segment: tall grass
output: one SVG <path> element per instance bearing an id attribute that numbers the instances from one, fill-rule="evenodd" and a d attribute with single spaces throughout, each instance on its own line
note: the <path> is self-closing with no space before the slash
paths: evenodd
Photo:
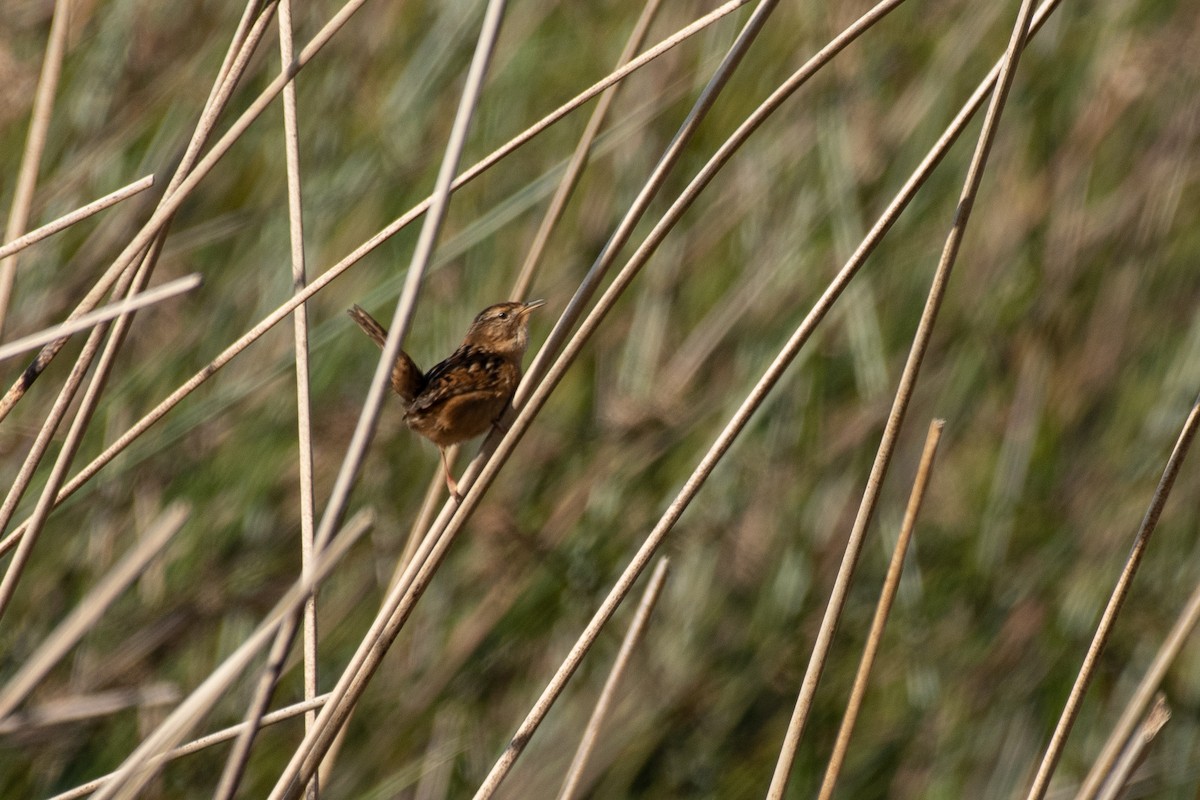
<path id="1" fill-rule="evenodd" d="M 11 388 L 0 403 L 0 796 L 47 797 L 809 797 L 820 791 L 853 798 L 1118 796 L 1191 797 L 1199 780 L 1195 627 L 1200 478 L 1187 457 L 1200 389 L 1200 210 L 1194 13 L 1186 3 L 1042 4 L 1022 49 L 1015 3 L 695 4 L 351 3 L 150 6 L 144 3 L 11 3 L 0 39 L 0 194 L 7 225 L 0 251 L 0 347 L 53 328 L 33 362 L 3 361 Z M 505 297 L 546 297 L 514 413 L 459 460 L 464 503 L 444 500 L 436 451 L 406 430 L 383 382 L 399 346 L 428 365 L 452 350 L 476 310 Z M 932 417 L 947 421 L 920 515 L 904 511 Z M 381 355 L 342 314 L 352 302 L 392 316 L 390 349 Z M 669 555 L 636 622 L 626 597 L 658 554 Z M 196 272 L 203 285 L 128 314 L 161 286 Z"/>

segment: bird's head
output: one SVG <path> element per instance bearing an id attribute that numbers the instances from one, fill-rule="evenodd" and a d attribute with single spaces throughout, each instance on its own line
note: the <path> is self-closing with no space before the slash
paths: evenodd
<path id="1" fill-rule="evenodd" d="M 545 300 L 534 300 L 527 302 L 505 302 L 490 306 L 479 313 L 474 320 L 464 340 L 464 345 L 470 345 L 493 351 L 510 357 L 519 359 L 524 353 L 528 344 L 528 317 L 533 310 L 545 304 Z"/>

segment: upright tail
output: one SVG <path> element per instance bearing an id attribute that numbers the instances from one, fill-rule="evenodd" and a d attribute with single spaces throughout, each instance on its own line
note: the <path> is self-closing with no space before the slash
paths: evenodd
<path id="1" fill-rule="evenodd" d="M 425 389 L 426 379 L 424 374 L 408 354 L 401 349 L 393 365 L 391 375 L 391 387 L 407 407 Z M 386 341 L 387 331 L 378 321 L 356 304 L 346 312 L 379 347 L 383 348 Z"/>
<path id="2" fill-rule="evenodd" d="M 386 329 L 373 317 L 356 303 L 346 312 L 359 326 L 380 348 L 384 347 L 387 333 Z"/>

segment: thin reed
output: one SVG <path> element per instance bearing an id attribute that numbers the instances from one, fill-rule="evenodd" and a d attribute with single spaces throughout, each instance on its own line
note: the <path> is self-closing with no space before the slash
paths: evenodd
<path id="1" fill-rule="evenodd" d="M 397 3 L 144 5 L 63 0 L 6 4 L 0 29 L 0 381 L 0 797 L 125 797 L 628 798 L 1119 796 L 1194 797 L 1200 664 L 1194 638 L 1200 568 L 1200 470 L 1187 454 L 1200 384 L 1200 99 L 1194 9 L 1184 2 L 867 3 Z M 489 435 L 458 448 L 462 504 L 446 500 L 436 450 L 407 430 L 385 381 L 400 346 L 426 365 L 451 351 L 478 309 L 508 298 L 545 298 L 513 409 Z M 922 419 L 947 420 L 919 518 L 904 509 L 922 458 Z M 653 558 L 671 560 L 648 626 L 629 598 Z M 353 302 L 371 309 L 392 331 L 383 357 L 343 314 Z M 872 616 L 886 572 L 887 632 Z"/>

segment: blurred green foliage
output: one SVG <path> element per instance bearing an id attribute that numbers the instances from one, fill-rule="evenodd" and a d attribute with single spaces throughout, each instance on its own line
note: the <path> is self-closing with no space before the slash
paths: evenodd
<path id="1" fill-rule="evenodd" d="M 813 797 L 833 740 L 930 418 L 946 418 L 943 446 L 840 787 L 843 798 L 1001 798 L 1023 790 L 1061 709 L 1105 601 L 1200 381 L 1200 148 L 1196 9 L 1172 0 L 1123 0 L 1099 5 L 1065 4 L 1026 52 L 796 766 L 789 797 Z M 675 229 L 567 376 L 451 553 L 353 716 L 327 796 L 366 798 L 463 796 L 472 792 L 625 564 L 719 429 L 1004 46 L 1017 5 L 950 2 L 903 5 L 797 93 L 727 166 Z M 977 121 L 904 214 L 667 540 L 673 572 L 588 773 L 591 798 L 755 798 L 763 795 L 960 188 Z M 0 629 L 0 673 L 7 678 L 169 501 L 186 500 L 193 515 L 160 564 L 45 681 L 31 702 L 166 682 L 187 693 L 243 639 L 299 572 L 295 402 L 290 325 L 254 344 L 53 514 Z M 297 78 L 308 270 L 319 273 L 425 197 L 432 186 L 482 13 L 482 2 L 368 3 Z M 103 0 L 77 4 L 33 214 L 37 225 L 151 171 L 164 177 L 180 155 L 241 11 L 235 3 L 158 4 Z M 290 293 L 281 111 L 267 111 L 178 212 L 154 281 L 200 271 L 201 290 L 140 314 L 77 463 L 82 465 Z M 477 309 L 506 296 L 588 109 L 569 117 L 456 194 L 406 347 L 425 366 L 448 353 Z M 625 86 L 533 286 L 551 307 L 533 326 L 538 346 L 749 13 L 741 11 L 634 75 Z M 512 3 L 464 159 L 470 164 L 612 69 L 639 5 L 608 3 Z M 1063 788 L 1080 780 L 1199 575 L 1200 470 L 1185 465 L 1058 769 Z M 320 596 L 322 688 L 332 687 L 381 600 L 437 462 L 435 451 L 407 431 L 390 403 L 351 504 L 375 508 L 379 525 L 330 578 Z M 342 313 L 354 301 L 381 315 L 395 302 L 416 234 L 410 225 L 310 302 L 317 510 L 328 495 L 378 355 Z M 783 3 L 771 19 L 639 228 L 642 236 L 726 136 L 794 69 L 866 8 L 865 4 Z M 0 796 L 29 798 L 63 790 L 116 767 L 166 710 L 138 708 L 0 740 Z M 22 254 L 8 333 L 30 332 L 63 318 L 149 214 L 151 199 L 133 199 Z M 551 797 L 557 789 L 632 610 L 622 609 L 506 782 L 503 797 Z M 11 199 L 53 3 L 5 0 L 0 37 L 0 204 Z M 1200 768 L 1200 652 L 1190 644 L 1164 685 L 1174 716 L 1151 749 L 1131 796 L 1194 797 Z M 3 425 L 0 471 L 11 482 L 79 346 L 72 343 Z M 166 798 L 207 797 L 227 750 L 221 746 L 171 764 L 153 791 Z M 265 797 L 300 734 L 297 720 L 263 732 L 242 796 Z M 279 70 L 272 33 L 225 114 L 231 121 Z M 708 9 L 701 3 L 665 4 L 649 35 L 653 43 Z M 246 678 L 208 719 L 209 730 L 238 721 L 254 682 Z M 337 8 L 326 2 L 296 8 L 297 43 L 306 42 Z M 296 668 L 277 691 L 277 706 L 302 696 Z M 47 463 L 16 519 L 32 510 Z"/>

